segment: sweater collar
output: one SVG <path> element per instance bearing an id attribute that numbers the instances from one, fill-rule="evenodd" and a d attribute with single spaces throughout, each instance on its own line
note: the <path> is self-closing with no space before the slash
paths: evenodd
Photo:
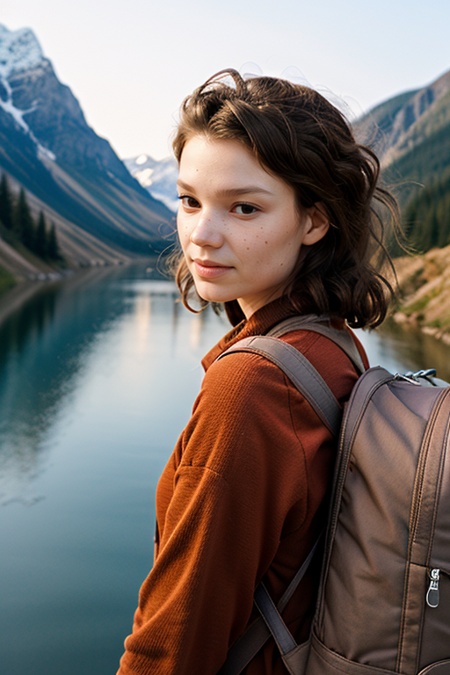
<path id="1" fill-rule="evenodd" d="M 202 365 L 205 372 L 221 353 L 240 340 L 247 337 L 266 334 L 272 327 L 289 317 L 299 313 L 292 305 L 286 296 L 282 296 L 259 309 L 252 315 L 248 319 L 241 322 L 231 330 L 206 354 L 202 361 Z"/>

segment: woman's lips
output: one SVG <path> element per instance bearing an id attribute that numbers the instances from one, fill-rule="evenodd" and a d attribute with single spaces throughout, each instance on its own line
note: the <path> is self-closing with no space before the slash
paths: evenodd
<path id="1" fill-rule="evenodd" d="M 212 261 L 206 260 L 194 259 L 193 261 L 196 272 L 199 277 L 206 278 L 214 278 L 222 275 L 231 269 L 233 267 L 221 265 Z"/>

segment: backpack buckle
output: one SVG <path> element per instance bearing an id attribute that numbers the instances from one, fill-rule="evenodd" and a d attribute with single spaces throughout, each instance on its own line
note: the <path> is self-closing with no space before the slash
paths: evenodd
<path id="1" fill-rule="evenodd" d="M 428 380 L 430 381 L 429 377 L 436 377 L 436 369 L 428 369 L 426 370 L 421 370 L 415 373 L 415 376 L 419 378 L 423 378 Z"/>
<path id="2" fill-rule="evenodd" d="M 416 385 L 420 385 L 420 379 L 426 379 L 430 384 L 434 384 L 430 378 L 437 376 L 436 375 L 436 369 L 428 369 L 424 370 L 420 370 L 415 372 L 409 371 L 405 374 L 401 374 L 397 373 L 393 376 L 395 380 L 403 380 Z"/>
<path id="3" fill-rule="evenodd" d="M 397 381 L 405 381 L 411 384 L 415 385 L 420 386 L 420 382 L 417 380 L 415 376 L 416 374 L 411 371 L 410 371 L 405 374 L 395 373 L 393 379 Z"/>

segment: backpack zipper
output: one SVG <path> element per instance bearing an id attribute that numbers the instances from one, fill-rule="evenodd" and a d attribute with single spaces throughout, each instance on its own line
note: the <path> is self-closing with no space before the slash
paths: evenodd
<path id="1" fill-rule="evenodd" d="M 441 573 L 450 578 L 450 574 L 446 571 L 439 568 L 430 568 L 428 572 L 430 579 L 430 581 L 426 596 L 426 601 L 428 606 L 432 608 L 437 608 L 439 604 L 439 586 Z"/>
<path id="2" fill-rule="evenodd" d="M 416 536 L 416 532 L 422 503 L 422 496 L 425 468 L 429 447 L 434 430 L 436 420 L 440 414 L 445 398 L 449 395 L 450 389 L 442 389 L 434 402 L 424 432 L 419 455 L 413 492 L 412 511 L 410 521 L 410 538 L 408 550 L 408 559 L 411 555 L 411 549 Z"/>
<path id="3" fill-rule="evenodd" d="M 345 407 L 341 427 L 337 455 L 340 461 L 336 468 L 331 489 L 331 505 L 326 533 L 323 557 L 324 564 L 322 568 L 317 600 L 317 608 L 321 608 L 321 599 L 325 589 L 331 558 L 330 553 L 334 539 L 339 513 L 343 489 L 355 436 L 361 422 L 362 415 L 370 401 L 373 394 L 376 390 L 388 382 L 393 380 L 393 374 L 378 366 L 365 372 L 359 379 L 353 388 L 349 399 Z M 350 438 L 346 437 L 352 403 L 361 386 L 361 382 L 368 373 L 375 370 L 384 371 L 385 375 L 382 379 L 376 381 L 365 395 L 363 404 L 359 408 L 358 416 L 352 423 Z M 317 621 L 321 622 L 324 609 L 322 605 L 321 611 L 317 615 Z"/>
<path id="4" fill-rule="evenodd" d="M 430 583 L 428 589 L 426 596 L 426 601 L 429 607 L 434 608 L 438 607 L 439 603 L 439 588 L 440 568 L 434 568 L 429 570 Z"/>
<path id="5" fill-rule="evenodd" d="M 330 560 L 329 555 L 330 546 L 333 542 L 339 514 L 343 487 L 348 469 L 351 452 L 355 436 L 360 424 L 362 416 L 375 391 L 388 382 L 393 380 L 392 374 L 386 371 L 387 376 L 381 380 L 377 380 L 366 393 L 363 404 L 361 405 L 357 419 L 354 421 L 350 439 L 346 439 L 347 429 L 351 404 L 361 384 L 361 380 L 365 374 L 363 374 L 354 387 L 345 408 L 341 428 L 337 455 L 340 459 L 340 464 L 335 474 L 331 490 L 332 500 L 332 506 L 330 512 L 324 554 L 324 558 L 327 562 L 326 568 L 322 571 L 323 581 L 326 579 Z M 325 586 L 321 586 L 319 592 L 320 594 Z M 384 370 L 378 366 L 377 369 Z"/>
<path id="6" fill-rule="evenodd" d="M 390 377 L 385 379 L 376 381 L 365 395 L 364 403 L 360 407 L 359 415 L 353 426 L 350 439 L 345 444 L 345 438 L 347 431 L 349 412 L 353 399 L 356 395 L 361 380 L 360 379 L 353 389 L 347 406 L 344 412 L 340 435 L 340 439 L 337 456 L 341 458 L 341 462 L 332 491 L 334 501 L 333 508 L 330 518 L 330 531 L 334 532 L 339 513 L 342 489 L 344 484 L 355 436 L 358 429 L 364 412 L 374 393 L 387 382 L 394 380 L 393 376 L 389 373 Z"/>

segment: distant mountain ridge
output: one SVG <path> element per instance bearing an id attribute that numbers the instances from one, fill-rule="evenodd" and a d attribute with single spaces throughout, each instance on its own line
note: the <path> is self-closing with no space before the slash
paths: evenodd
<path id="1" fill-rule="evenodd" d="M 156 199 L 160 200 L 170 209 L 176 213 L 179 203 L 176 183 L 178 176 L 178 166 L 176 160 L 172 157 L 168 157 L 162 160 L 154 160 L 151 156 L 144 154 L 135 157 L 123 160 L 124 163 L 131 175 Z"/>
<path id="2" fill-rule="evenodd" d="M 431 177 L 430 172 L 434 173 L 450 165 L 450 143 L 439 144 L 443 137 L 450 139 L 450 70 L 430 84 L 420 89 L 403 93 L 378 105 L 354 124 L 357 136 L 365 142 L 369 142 L 381 159 L 383 168 L 391 167 L 389 174 L 395 181 L 395 171 L 399 172 L 400 177 L 416 179 Z M 423 161 L 423 147 L 433 148 L 434 160 L 431 164 Z"/>
<path id="3" fill-rule="evenodd" d="M 106 140 L 101 138 L 87 125 L 82 109 L 68 86 L 59 83 L 49 60 L 45 58 L 34 33 L 29 29 L 10 31 L 0 24 L 0 171 L 6 171 L 13 180 L 26 188 L 36 209 L 43 209 L 56 224 L 65 257 L 74 265 L 117 263 L 133 257 L 163 251 L 167 246 L 166 238 L 173 230 L 173 214 L 165 205 L 151 197 L 130 174 Z"/>
<path id="4" fill-rule="evenodd" d="M 410 243 L 416 250 L 424 252 L 434 247 L 443 247 L 450 244 L 450 70 L 425 87 L 398 95 L 377 106 L 354 125 L 357 138 L 373 147 L 381 159 L 383 175 L 386 182 L 395 189 L 403 211 L 403 223 Z M 400 253 L 394 246 L 394 253 Z"/>

